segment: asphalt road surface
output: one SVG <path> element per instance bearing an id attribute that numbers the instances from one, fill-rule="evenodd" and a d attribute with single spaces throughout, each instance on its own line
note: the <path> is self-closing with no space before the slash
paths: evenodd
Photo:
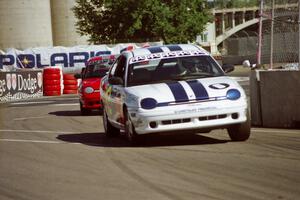
<path id="1" fill-rule="evenodd" d="M 225 130 L 217 130 L 208 134 L 198 135 L 155 136 L 147 137 L 143 143 L 136 147 L 130 147 L 124 137 L 110 138 L 105 138 L 103 131 L 102 117 L 97 111 L 88 116 L 80 116 L 77 96 L 70 96 L 46 98 L 20 102 L 0 104 L 0 200 L 90 200 L 142 200 L 183 200 L 190 199 L 227 200 L 268 199 L 272 200 L 291 199 L 295 200 L 300 199 L 300 130 L 252 128 L 251 138 L 245 142 L 231 142 Z"/>

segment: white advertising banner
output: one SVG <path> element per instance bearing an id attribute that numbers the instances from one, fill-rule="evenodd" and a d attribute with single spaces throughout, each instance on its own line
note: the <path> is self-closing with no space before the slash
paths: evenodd
<path id="1" fill-rule="evenodd" d="M 9 49 L 5 52 L 1 51 L 0 54 L 0 71 L 13 71 L 18 68 L 33 69 L 39 69 L 43 68 L 47 66 L 61 66 L 64 73 L 71 73 L 80 72 L 82 67 L 84 67 L 87 60 L 92 57 L 102 55 L 118 55 L 122 49 L 126 48 L 129 46 L 133 46 L 134 48 L 138 48 L 138 44 L 119 44 L 114 46 L 100 45 L 86 45 L 70 47 L 45 47 L 31 48 L 23 50 L 23 51 L 15 49 Z M 158 42 L 153 44 L 155 45 L 162 44 Z"/>

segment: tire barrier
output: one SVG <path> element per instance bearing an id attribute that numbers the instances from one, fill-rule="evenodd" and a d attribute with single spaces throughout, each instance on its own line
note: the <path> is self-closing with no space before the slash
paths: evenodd
<path id="1" fill-rule="evenodd" d="M 77 94 L 77 90 L 63 90 L 63 94 Z"/>
<path id="2" fill-rule="evenodd" d="M 61 91 L 54 90 L 52 91 L 42 91 L 44 92 L 44 96 L 60 96 L 61 95 Z"/>
<path id="3" fill-rule="evenodd" d="M 61 68 L 51 67 L 47 67 L 49 68 L 44 68 L 43 73 L 43 92 L 44 96 L 60 96 L 61 94 L 62 84 L 61 78 L 62 80 L 62 75 L 61 77 L 62 72 Z"/>
<path id="4" fill-rule="evenodd" d="M 59 83 L 59 85 L 57 84 L 53 85 L 44 85 L 44 91 L 61 91 L 61 87 Z"/>
<path id="5" fill-rule="evenodd" d="M 77 84 L 77 80 L 64 80 L 64 85 L 76 85 Z"/>
<path id="6" fill-rule="evenodd" d="M 64 90 L 77 90 L 78 89 L 77 85 L 66 84 L 68 85 L 64 85 Z"/>
<path id="7" fill-rule="evenodd" d="M 61 80 L 59 79 L 60 80 L 55 80 L 47 79 L 45 80 L 44 78 L 43 84 L 46 85 L 55 85 L 60 84 L 61 86 Z"/>
<path id="8" fill-rule="evenodd" d="M 48 72 L 46 71 L 48 70 L 44 71 L 43 79 L 44 78 L 46 80 L 60 80 L 61 78 L 60 72 L 57 73 L 59 74 L 53 74 L 57 72 L 50 72 L 52 71 Z"/>
<path id="9" fill-rule="evenodd" d="M 77 80 L 74 76 L 74 74 L 64 74 L 63 77 L 63 83 L 64 85 L 63 94 L 77 94 L 78 92 Z"/>

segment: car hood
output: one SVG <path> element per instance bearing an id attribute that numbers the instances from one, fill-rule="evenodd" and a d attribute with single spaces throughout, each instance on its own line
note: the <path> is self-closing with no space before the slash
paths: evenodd
<path id="1" fill-rule="evenodd" d="M 85 87 L 93 87 L 95 89 L 99 89 L 100 85 L 101 78 L 86 78 L 88 79 L 83 79 L 82 82 L 82 86 Z"/>
<path id="2" fill-rule="evenodd" d="M 151 98 L 155 99 L 158 103 L 175 102 L 185 102 L 197 100 L 210 100 L 218 98 L 226 97 L 228 90 L 232 89 L 236 89 L 240 91 L 242 97 L 246 95 L 243 90 L 236 80 L 226 76 L 221 77 L 205 78 L 199 79 L 179 81 L 164 83 L 151 84 L 136 86 L 128 87 L 127 92 L 141 99 L 147 98 Z"/>

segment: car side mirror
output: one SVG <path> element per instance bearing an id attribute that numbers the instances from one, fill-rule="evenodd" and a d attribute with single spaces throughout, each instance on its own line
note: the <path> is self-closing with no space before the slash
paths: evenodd
<path id="1" fill-rule="evenodd" d="M 114 85 L 123 85 L 124 82 L 123 79 L 122 79 L 119 77 L 110 77 L 108 80 L 109 84 Z"/>
<path id="2" fill-rule="evenodd" d="M 222 68 L 225 73 L 228 73 L 234 71 L 234 65 L 230 64 L 224 64 L 223 63 Z"/>
<path id="3" fill-rule="evenodd" d="M 78 79 L 82 78 L 82 75 L 77 73 L 78 74 L 74 74 L 74 76 L 77 80 Z"/>

